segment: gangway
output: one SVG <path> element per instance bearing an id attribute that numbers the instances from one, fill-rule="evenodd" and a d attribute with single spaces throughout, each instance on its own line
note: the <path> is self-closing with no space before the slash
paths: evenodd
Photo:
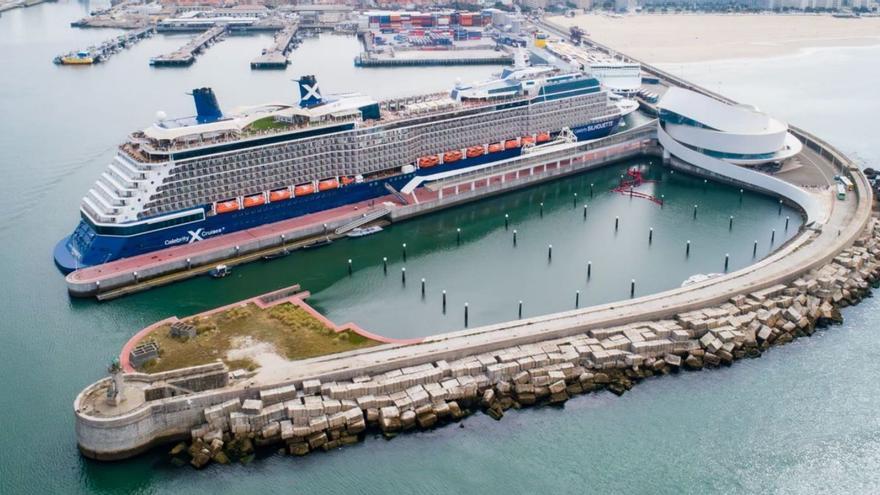
<path id="1" fill-rule="evenodd" d="M 395 189 L 394 187 L 387 183 L 383 184 L 387 190 L 397 199 L 403 204 L 405 205 L 409 203 L 405 195 Z"/>
<path id="2" fill-rule="evenodd" d="M 360 217 L 334 230 L 335 235 L 342 235 L 356 228 L 381 218 L 391 213 L 391 210 L 387 208 L 380 208 L 364 214 Z"/>

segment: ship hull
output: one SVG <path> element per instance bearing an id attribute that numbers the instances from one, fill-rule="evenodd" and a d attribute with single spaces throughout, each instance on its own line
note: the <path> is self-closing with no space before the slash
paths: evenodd
<path id="1" fill-rule="evenodd" d="M 385 184 L 399 190 L 416 175 L 426 175 L 465 168 L 510 158 L 519 155 L 520 149 L 511 149 L 423 169 L 417 171 L 350 185 L 301 197 L 266 204 L 232 212 L 208 216 L 203 220 L 131 236 L 115 236 L 98 234 L 82 219 L 75 232 L 90 238 L 87 248 L 74 255 L 70 235 L 56 243 L 53 254 L 56 266 L 64 273 L 87 267 L 144 254 L 248 229 L 305 215 L 385 196 L 389 194 Z M 579 141 L 591 140 L 607 136 L 617 128 L 620 118 L 616 117 L 605 121 L 578 126 L 572 128 Z"/>

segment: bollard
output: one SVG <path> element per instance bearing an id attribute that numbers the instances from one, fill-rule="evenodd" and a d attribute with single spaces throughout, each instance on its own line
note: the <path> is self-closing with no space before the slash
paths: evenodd
<path id="1" fill-rule="evenodd" d="M 653 228 L 649 228 L 649 245 L 652 244 L 653 234 Z"/>
<path id="2" fill-rule="evenodd" d="M 583 217 L 585 221 L 587 217 L 588 205 L 585 204 L 583 208 Z"/>
<path id="3" fill-rule="evenodd" d="M 132 272 L 133 278 L 135 282 L 135 283 L 139 283 L 139 276 L 137 271 L 133 271 L 135 272 Z"/>
<path id="4" fill-rule="evenodd" d="M 387 257 L 383 257 L 383 271 L 386 276 L 387 274 L 388 269 L 387 262 Z"/>
<path id="5" fill-rule="evenodd" d="M 591 277 L 591 271 L 592 265 L 591 261 L 588 261 L 587 268 L 587 280 L 589 281 Z"/>
<path id="6" fill-rule="evenodd" d="M 464 304 L 464 324 L 466 328 L 468 325 L 468 304 L 466 301 Z"/>
<path id="7" fill-rule="evenodd" d="M 540 202 L 540 217 L 543 218 L 544 207 L 544 203 L 542 202 Z"/>
<path id="8" fill-rule="evenodd" d="M 693 213 L 693 219 L 696 219 L 697 217 L 697 211 L 698 205 L 695 204 L 694 206 Z"/>
<path id="9" fill-rule="evenodd" d="M 402 283 L 405 287 L 406 281 L 406 269 L 404 266 L 401 270 L 401 277 Z"/>
<path id="10" fill-rule="evenodd" d="M 579 300 L 580 290 L 576 291 L 575 306 L 576 309 L 579 308 Z"/>
<path id="11" fill-rule="evenodd" d="M 513 231 L 513 244 L 515 248 L 517 244 L 517 231 L 515 228 Z"/>
<path id="12" fill-rule="evenodd" d="M 771 246 L 774 243 L 775 239 L 775 229 L 772 229 L 771 236 Z"/>
<path id="13" fill-rule="evenodd" d="M 186 263 L 187 269 L 191 269 L 192 265 L 191 258 L 187 258 L 186 261 Z"/>
<path id="14" fill-rule="evenodd" d="M 405 263 L 407 260 L 407 254 L 406 243 L 403 243 L 402 246 L 402 258 Z"/>
<path id="15" fill-rule="evenodd" d="M 235 252 L 236 256 L 239 254 L 240 250 L 240 246 L 236 245 L 235 248 Z"/>
<path id="16" fill-rule="evenodd" d="M 427 279 L 423 278 L 421 280 L 421 295 L 424 300 L 425 294 L 425 290 L 426 280 Z"/>
<path id="17" fill-rule="evenodd" d="M 323 228 L 323 233 L 326 234 L 328 230 L 328 225 L 325 223 L 322 224 Z"/>
<path id="18" fill-rule="evenodd" d="M 282 246 L 286 245 L 285 244 L 285 236 L 286 235 L 282 234 L 280 236 Z"/>
<path id="19" fill-rule="evenodd" d="M 734 217 L 732 216 L 730 216 L 729 219 L 729 231 L 732 230 Z"/>
<path id="20" fill-rule="evenodd" d="M 352 259 L 348 259 L 348 273 L 350 277 L 352 274 Z"/>
<path id="21" fill-rule="evenodd" d="M 786 232 L 788 230 L 790 217 L 788 216 L 786 216 L 785 224 L 785 228 Z"/>
<path id="22" fill-rule="evenodd" d="M 728 271 L 729 263 L 729 253 L 727 254 L 725 254 L 724 271 L 726 272 Z"/>
<path id="23" fill-rule="evenodd" d="M 619 227 L 619 217 L 616 216 L 615 218 L 615 222 L 614 226 L 615 232 L 617 232 Z"/>
<path id="24" fill-rule="evenodd" d="M 686 242 L 686 256 L 689 256 L 690 252 L 691 242 L 692 241 L 688 240 Z"/>
<path id="25" fill-rule="evenodd" d="M 507 214 L 505 214 L 505 221 L 504 219 L 505 226 L 505 230 L 507 230 L 509 226 L 509 215 Z"/>
<path id="26" fill-rule="evenodd" d="M 521 319 L 522 317 L 523 304 L 522 300 L 519 301 L 518 310 L 518 318 Z"/>
<path id="27" fill-rule="evenodd" d="M 552 244 L 550 245 L 548 245 L 548 261 L 552 260 Z"/>
<path id="28" fill-rule="evenodd" d="M 755 240 L 753 246 L 753 258 L 756 257 L 757 248 L 758 244 L 758 242 L 759 241 Z"/>
<path id="29" fill-rule="evenodd" d="M 443 290 L 442 293 L 442 311 L 444 315 L 446 312 L 447 297 L 446 296 L 446 290 Z"/>
<path id="30" fill-rule="evenodd" d="M 635 289 L 635 279 L 631 279 L 630 295 L 630 299 L 634 297 Z"/>

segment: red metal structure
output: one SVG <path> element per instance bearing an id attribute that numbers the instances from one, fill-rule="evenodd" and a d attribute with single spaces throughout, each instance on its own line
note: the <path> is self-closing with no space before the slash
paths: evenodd
<path id="1" fill-rule="evenodd" d="M 663 204 L 662 200 L 652 195 L 634 190 L 636 188 L 646 183 L 655 183 L 657 181 L 644 178 L 640 169 L 627 169 L 626 177 L 622 178 L 618 186 L 611 191 L 622 194 L 649 200 L 657 204 L 661 205 Z"/>

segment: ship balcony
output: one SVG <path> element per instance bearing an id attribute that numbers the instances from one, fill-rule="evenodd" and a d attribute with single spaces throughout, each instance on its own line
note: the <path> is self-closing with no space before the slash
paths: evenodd
<path id="1" fill-rule="evenodd" d="M 123 198 L 117 195 L 115 191 L 111 188 L 104 182 L 99 179 L 95 184 L 96 187 L 93 190 L 100 194 L 105 201 L 114 206 L 124 206 L 125 202 Z"/>
<path id="2" fill-rule="evenodd" d="M 114 191 L 115 189 L 117 195 L 124 198 L 133 196 L 133 195 L 137 188 L 131 187 L 126 187 L 122 184 L 110 174 L 107 172 L 102 172 L 100 179 L 107 183 Z"/>
<path id="3" fill-rule="evenodd" d="M 144 164 L 140 164 L 125 154 L 116 154 L 115 160 L 124 170 L 128 171 L 131 177 L 142 180 L 146 178 L 147 173 L 150 169 L 150 167 Z"/>
<path id="4" fill-rule="evenodd" d="M 105 198 L 102 195 L 99 191 L 93 188 L 89 190 L 88 195 L 83 199 L 89 199 L 101 209 L 99 210 L 107 214 L 118 214 L 120 209 Z"/>
<path id="5" fill-rule="evenodd" d="M 94 220 L 101 223 L 110 223 L 114 222 L 114 217 L 110 214 L 103 212 L 98 205 L 87 196 L 82 198 L 82 207 L 88 216 Z"/>
<path id="6" fill-rule="evenodd" d="M 129 176 L 126 172 L 122 170 L 114 164 L 111 163 L 108 167 L 108 170 L 111 176 L 113 176 L 120 183 L 127 188 L 137 188 L 137 180 Z"/>

